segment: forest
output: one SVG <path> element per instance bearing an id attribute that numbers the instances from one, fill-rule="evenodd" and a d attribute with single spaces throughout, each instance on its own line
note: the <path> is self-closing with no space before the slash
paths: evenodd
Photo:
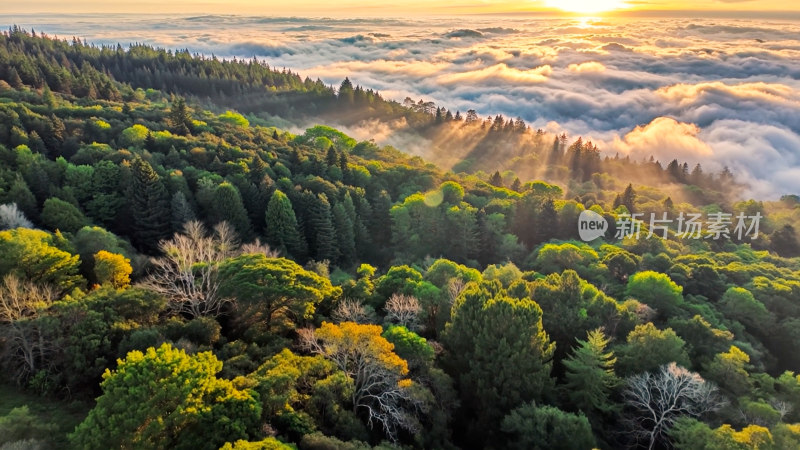
<path id="1" fill-rule="evenodd" d="M 738 198 L 745 185 L 728 169 L 716 173 L 682 162 L 605 155 L 591 141 L 534 130 L 519 118 L 482 117 L 420 100 L 392 101 L 347 79 L 334 88 L 256 60 L 225 60 L 141 45 L 102 47 L 13 28 L 0 35 L 0 449 L 114 448 L 271 449 L 611 449 L 800 449 L 800 244 L 794 226 L 800 219 L 800 197 L 788 194 L 776 201 Z M 614 236 L 623 217 L 662 215 L 762 216 L 757 233 L 687 236 L 673 224 L 659 232 L 645 219 L 641 236 Z M 440 143 L 422 158 L 371 140 L 360 141 L 336 129 L 368 119 L 392 123 L 402 119 L 408 132 Z M 608 221 L 611 233 L 588 242 L 580 240 L 578 222 L 584 210 Z M 289 131 L 292 123 L 311 124 L 300 132 Z"/>

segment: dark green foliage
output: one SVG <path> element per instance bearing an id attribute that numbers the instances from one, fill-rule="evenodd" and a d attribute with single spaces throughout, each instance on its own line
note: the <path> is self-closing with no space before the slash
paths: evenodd
<path id="1" fill-rule="evenodd" d="M 131 163 L 132 173 L 132 183 L 129 191 L 133 220 L 133 237 L 138 246 L 147 251 L 152 252 L 157 248 L 159 241 L 169 236 L 171 215 L 169 210 L 170 202 L 168 194 L 162 180 L 149 164 L 137 156 Z"/>
<path id="2" fill-rule="evenodd" d="M 306 254 L 307 249 L 305 241 L 299 231 L 298 223 L 290 200 L 282 191 L 276 190 L 273 194 L 266 209 L 265 232 L 268 243 L 284 254 L 288 254 L 296 258 L 303 258 Z"/>
<path id="3" fill-rule="evenodd" d="M 544 406 L 538 407 L 532 403 L 520 407 L 512 411 L 502 421 L 502 431 L 509 436 L 508 449 L 540 450 L 561 449 L 566 450 L 579 449 L 588 450 L 594 448 L 595 442 L 589 422 L 585 416 L 568 413 L 551 406 Z"/>

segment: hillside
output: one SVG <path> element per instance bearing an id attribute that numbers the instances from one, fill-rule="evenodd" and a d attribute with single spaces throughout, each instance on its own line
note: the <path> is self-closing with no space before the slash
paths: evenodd
<path id="1" fill-rule="evenodd" d="M 404 106 L 346 81 L 337 90 L 255 61 L 225 61 L 141 46 L 102 48 L 13 30 L 0 35 L 0 334 L 4 382 L 31 403 L 36 393 L 50 402 L 97 402 L 68 438 L 62 425 L 75 422 L 76 406 L 52 428 L 42 408 L 2 410 L 0 443 L 30 440 L 45 447 L 104 448 L 120 447 L 241 448 L 260 440 L 262 448 L 374 448 L 395 445 L 417 448 L 615 448 L 638 445 L 721 448 L 733 441 L 745 448 L 793 448 L 800 445 L 800 334 L 800 245 L 793 226 L 800 218 L 800 199 L 793 195 L 772 202 L 738 198 L 743 186 L 729 170 L 714 175 L 681 162 L 638 161 L 604 156 L 591 142 L 551 135 L 499 116 L 489 121 L 414 102 Z M 442 143 L 421 157 L 367 140 L 360 142 L 337 129 L 372 120 L 390 124 L 402 119 L 409 133 Z M 692 388 L 678 396 L 686 411 L 665 411 L 657 427 L 646 420 L 641 396 L 677 380 Z M 600 239 L 580 239 L 585 210 L 609 226 Z M 693 237 L 676 218 L 697 215 L 705 226 Z M 624 232 L 632 213 L 643 221 L 639 235 Z M 320 123 L 295 134 L 282 124 Z M 671 219 L 667 228 L 650 225 L 664 213 Z M 728 218 L 724 234 L 708 224 Z"/>

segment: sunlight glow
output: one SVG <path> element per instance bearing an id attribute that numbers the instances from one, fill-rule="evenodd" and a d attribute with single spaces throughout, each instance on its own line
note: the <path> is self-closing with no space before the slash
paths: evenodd
<path id="1" fill-rule="evenodd" d="M 597 13 L 610 11 L 627 7 L 629 6 L 625 0 L 544 0 L 547 6 L 559 9 L 568 12 L 587 14 Z"/>

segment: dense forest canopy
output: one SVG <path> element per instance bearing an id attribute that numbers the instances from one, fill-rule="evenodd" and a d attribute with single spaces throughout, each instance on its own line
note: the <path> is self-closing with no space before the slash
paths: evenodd
<path id="1" fill-rule="evenodd" d="M 677 160 L 667 163 L 603 156 L 593 143 L 530 129 L 521 119 L 485 118 L 410 99 L 400 105 L 347 80 L 335 89 L 255 60 L 223 60 L 145 46 L 99 47 L 13 29 L 0 35 L 0 336 L 4 402 L 0 408 L 0 442 L 54 448 L 419 448 L 797 448 L 800 442 L 800 247 L 794 226 L 800 217 L 800 198 L 790 194 L 777 201 L 744 200 L 736 196 L 743 186 L 732 172 L 710 173 Z M 319 124 L 292 134 L 281 123 L 354 123 L 368 119 L 397 122 L 439 144 L 428 160 Z M 728 234 L 704 227 L 697 236 L 684 234 L 675 220 L 657 230 L 648 219 L 664 215 L 730 218 Z M 602 238 L 583 242 L 578 224 L 586 210 L 610 226 Z M 735 233 L 736 217 L 760 218 L 758 230 Z M 618 232 L 633 214 L 643 219 L 638 237 Z M 48 404 L 65 411 L 54 419 Z"/>

